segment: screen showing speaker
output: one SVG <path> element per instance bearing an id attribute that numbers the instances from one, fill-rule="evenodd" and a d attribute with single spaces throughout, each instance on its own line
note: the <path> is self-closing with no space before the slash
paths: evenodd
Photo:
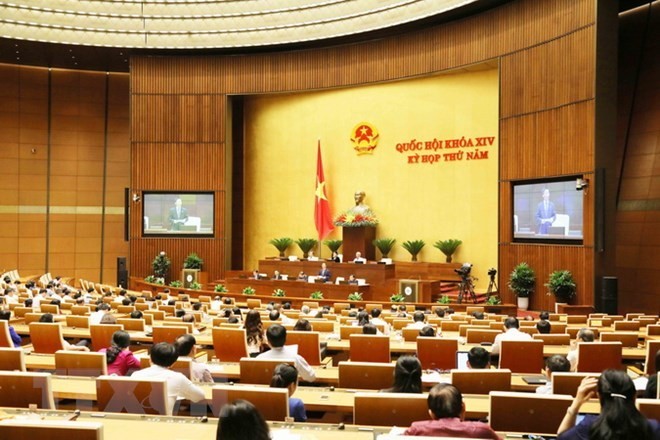
<path id="1" fill-rule="evenodd" d="M 142 192 L 143 218 L 143 236 L 165 236 L 196 237 L 201 236 L 210 237 L 214 236 L 214 194 L 210 192 Z"/>
<path id="2" fill-rule="evenodd" d="M 561 242 L 569 244 L 582 244 L 583 238 L 583 218 L 584 188 L 576 187 L 577 176 L 559 179 L 513 182 L 513 204 L 512 215 L 513 233 L 514 241 L 523 242 L 535 241 L 554 242 Z"/>

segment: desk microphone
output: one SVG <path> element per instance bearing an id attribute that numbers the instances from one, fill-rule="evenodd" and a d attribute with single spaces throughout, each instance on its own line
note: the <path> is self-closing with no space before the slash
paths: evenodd
<path id="1" fill-rule="evenodd" d="M 76 421 L 79 416 L 80 416 L 81 412 L 79 409 L 77 409 L 65 420 L 70 421 Z"/>

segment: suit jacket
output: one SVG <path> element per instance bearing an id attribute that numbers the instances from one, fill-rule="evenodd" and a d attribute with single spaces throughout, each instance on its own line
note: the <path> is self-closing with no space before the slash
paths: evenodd
<path id="1" fill-rule="evenodd" d="M 319 277 L 325 278 L 323 279 L 326 281 L 327 281 L 331 278 L 331 274 L 329 270 L 330 269 L 321 269 L 323 270 L 319 271 Z"/>
<path id="2" fill-rule="evenodd" d="M 169 211 L 168 219 L 170 224 L 170 229 L 175 230 L 180 230 L 181 225 L 188 219 L 187 209 L 182 207 L 180 209 L 179 216 L 177 213 L 176 207 L 172 207 Z M 184 220 L 184 222 L 174 222 L 174 220 Z"/>
<path id="3" fill-rule="evenodd" d="M 547 234 L 549 228 L 556 218 L 556 214 L 554 205 L 552 202 L 548 202 L 547 210 L 544 205 L 544 202 L 540 202 L 537 207 L 536 216 L 536 222 L 538 226 L 538 232 L 542 234 Z M 550 220 L 549 223 L 542 221 L 544 220 Z"/>

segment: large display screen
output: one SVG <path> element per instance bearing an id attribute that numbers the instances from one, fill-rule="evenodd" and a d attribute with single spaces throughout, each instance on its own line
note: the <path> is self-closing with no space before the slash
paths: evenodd
<path id="1" fill-rule="evenodd" d="M 576 178 L 564 178 L 552 180 L 519 182 L 513 183 L 513 233 L 514 241 L 544 241 L 548 242 L 557 241 L 568 243 L 581 244 L 583 239 L 583 192 L 576 190 Z"/>
<path id="2" fill-rule="evenodd" d="M 214 236 L 214 194 L 205 192 L 144 192 L 142 197 L 143 203 L 143 236 Z"/>

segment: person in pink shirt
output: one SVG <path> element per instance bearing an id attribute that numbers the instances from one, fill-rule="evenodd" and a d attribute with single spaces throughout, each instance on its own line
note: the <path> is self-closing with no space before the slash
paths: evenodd
<path id="1" fill-rule="evenodd" d="M 112 344 L 109 348 L 100 350 L 100 352 L 106 353 L 108 375 L 126 376 L 130 372 L 140 369 L 140 362 L 129 349 L 130 343 L 130 335 L 126 331 L 120 330 L 113 334 L 112 340 Z"/>

